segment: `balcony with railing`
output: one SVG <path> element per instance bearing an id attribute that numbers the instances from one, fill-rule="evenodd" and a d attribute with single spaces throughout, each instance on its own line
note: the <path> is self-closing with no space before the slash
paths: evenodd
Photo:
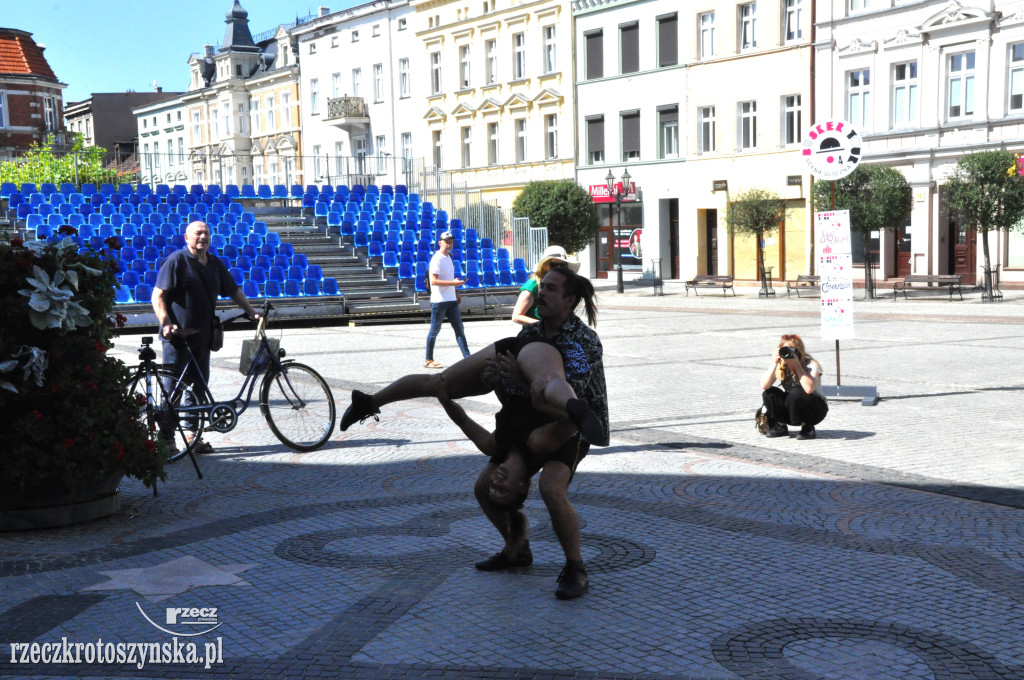
<path id="1" fill-rule="evenodd" d="M 347 97 L 332 98 L 327 100 L 327 116 L 324 122 L 350 133 L 356 133 L 363 132 L 369 128 L 370 120 L 365 100 L 361 97 Z"/>

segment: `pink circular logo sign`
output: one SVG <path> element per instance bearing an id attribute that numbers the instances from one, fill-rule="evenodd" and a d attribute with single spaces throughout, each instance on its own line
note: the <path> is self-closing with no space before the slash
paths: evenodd
<path id="1" fill-rule="evenodd" d="M 802 154 L 813 176 L 822 179 L 835 180 L 846 176 L 853 172 L 860 162 L 862 141 L 860 135 L 848 122 L 840 120 L 830 120 L 812 126 L 804 138 Z"/>

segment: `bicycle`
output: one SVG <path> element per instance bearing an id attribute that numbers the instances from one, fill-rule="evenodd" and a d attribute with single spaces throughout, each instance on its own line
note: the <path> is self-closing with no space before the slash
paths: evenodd
<path id="1" fill-rule="evenodd" d="M 243 347 L 241 370 L 246 377 L 237 395 L 231 401 L 215 401 L 207 383 L 201 376 L 195 357 L 185 341 L 179 342 L 187 351 L 187 360 L 179 373 L 172 364 L 157 363 L 152 337 L 143 337 L 138 353 L 140 361 L 126 383 L 126 388 L 136 395 L 140 408 L 140 418 L 146 425 L 152 439 L 159 437 L 173 442 L 175 451 L 169 458 L 173 462 L 188 454 L 200 480 L 202 475 L 194 454 L 205 430 L 226 433 L 234 429 L 241 414 L 249 407 L 258 379 L 262 374 L 259 396 L 260 409 L 275 436 L 288 447 L 303 452 L 316 450 L 328 441 L 333 432 L 336 415 L 335 403 L 330 389 L 323 377 L 309 366 L 290 360 L 284 360 L 285 351 L 276 340 L 267 339 L 266 331 L 267 319 L 274 308 L 269 301 L 264 304 L 253 343 Z M 195 386 L 185 382 L 185 376 L 191 367 L 199 380 Z M 241 314 L 224 320 L 225 326 L 245 314 Z M 246 349 L 251 350 L 246 367 Z M 175 339 L 182 341 L 184 336 L 179 334 Z"/>

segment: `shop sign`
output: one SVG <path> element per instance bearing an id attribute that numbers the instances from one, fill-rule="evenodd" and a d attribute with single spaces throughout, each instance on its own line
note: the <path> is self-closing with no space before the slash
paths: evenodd
<path id="1" fill-rule="evenodd" d="M 724 191 L 728 191 L 728 184 L 727 180 L 713 180 L 713 184 L 712 189 L 713 192 Z"/>
<path id="2" fill-rule="evenodd" d="M 594 203 L 614 203 L 615 199 L 609 192 L 606 184 L 588 185 L 588 190 Z M 627 195 L 622 199 L 624 202 L 637 200 L 638 185 L 632 181 Z M 615 192 L 621 192 L 623 188 L 620 181 L 615 184 Z"/>

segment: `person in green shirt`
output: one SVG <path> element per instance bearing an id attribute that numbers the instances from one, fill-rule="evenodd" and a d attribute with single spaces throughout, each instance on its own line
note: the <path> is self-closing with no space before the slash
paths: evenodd
<path id="1" fill-rule="evenodd" d="M 572 272 L 578 272 L 580 265 L 579 261 L 574 258 L 570 259 L 563 247 L 559 246 L 549 246 L 543 253 L 532 275 L 522 287 L 511 317 L 512 322 L 527 326 L 537 323 L 540 319 L 536 307 L 536 300 L 540 282 L 553 266 L 561 264 L 567 266 Z"/>

